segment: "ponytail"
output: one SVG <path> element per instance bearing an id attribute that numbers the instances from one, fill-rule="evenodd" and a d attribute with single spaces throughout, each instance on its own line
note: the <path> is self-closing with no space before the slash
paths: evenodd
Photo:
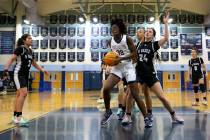
<path id="1" fill-rule="evenodd" d="M 17 43 L 17 47 L 19 47 L 25 44 L 24 43 L 24 42 L 28 36 L 31 36 L 28 34 L 24 34 L 21 36 L 22 37 L 18 39 Z"/>

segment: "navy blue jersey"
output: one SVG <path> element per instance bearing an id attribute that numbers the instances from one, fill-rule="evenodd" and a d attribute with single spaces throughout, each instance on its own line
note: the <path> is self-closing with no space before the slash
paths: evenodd
<path id="1" fill-rule="evenodd" d="M 189 62 L 189 67 L 191 67 L 192 76 L 193 75 L 198 75 L 203 74 L 202 71 L 202 64 L 204 64 L 204 62 L 202 58 L 198 57 L 194 59 L 190 59 Z"/>
<path id="2" fill-rule="evenodd" d="M 136 69 L 138 74 L 139 73 L 141 75 L 147 75 L 156 74 L 156 72 L 154 68 L 154 62 L 153 64 L 154 60 L 155 54 L 160 47 L 158 44 L 158 41 L 152 42 L 151 41 L 149 42 L 138 43 L 137 49 L 138 59 Z"/>
<path id="3" fill-rule="evenodd" d="M 28 74 L 30 69 L 33 58 L 33 53 L 31 49 L 29 48 L 27 48 L 23 46 L 20 46 L 16 48 L 14 52 L 15 55 L 17 55 L 17 58 L 16 63 L 14 69 L 14 74 L 22 75 L 23 76 Z"/>

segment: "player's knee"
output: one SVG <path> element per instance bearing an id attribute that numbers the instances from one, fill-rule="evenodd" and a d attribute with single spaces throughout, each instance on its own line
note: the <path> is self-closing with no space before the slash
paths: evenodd
<path id="1" fill-rule="evenodd" d="M 205 92 L 205 88 L 204 84 L 200 84 L 199 87 L 200 85 L 200 89 L 203 94 Z"/>
<path id="2" fill-rule="evenodd" d="M 198 86 L 193 86 L 194 93 L 198 93 Z"/>

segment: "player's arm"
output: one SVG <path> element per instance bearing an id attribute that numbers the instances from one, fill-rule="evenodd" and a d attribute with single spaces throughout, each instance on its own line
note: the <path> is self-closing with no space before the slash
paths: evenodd
<path id="1" fill-rule="evenodd" d="M 12 64 L 17 58 L 17 55 L 16 54 L 12 54 L 12 55 L 7 62 L 4 67 L 4 70 L 8 71 L 9 68 Z"/>
<path id="2" fill-rule="evenodd" d="M 188 82 L 190 79 L 190 77 L 192 69 L 190 62 L 189 60 L 188 68 L 189 66 L 188 71 Z"/>
<path id="3" fill-rule="evenodd" d="M 120 57 L 121 62 L 123 60 L 125 60 L 132 59 L 135 63 L 137 59 L 137 53 L 136 48 L 131 38 L 127 36 L 127 41 L 128 47 L 131 53 L 128 55 L 124 57 Z"/>
<path id="4" fill-rule="evenodd" d="M 166 14 L 163 19 L 163 21 L 165 25 L 164 31 L 165 29 L 164 33 L 164 37 L 158 41 L 159 46 L 161 46 L 165 44 L 168 40 L 169 36 L 168 25 L 169 16 L 170 16 L 169 12 L 166 12 Z"/>
<path id="5" fill-rule="evenodd" d="M 201 61 L 201 65 L 203 72 L 205 72 L 206 75 L 208 75 L 207 71 L 206 66 L 204 63 L 203 59 L 201 58 L 200 57 Z"/>
<path id="6" fill-rule="evenodd" d="M 32 61 L 32 65 L 38 70 L 48 75 L 50 74 L 45 70 L 45 69 L 38 65 L 36 61 L 33 59 Z"/>

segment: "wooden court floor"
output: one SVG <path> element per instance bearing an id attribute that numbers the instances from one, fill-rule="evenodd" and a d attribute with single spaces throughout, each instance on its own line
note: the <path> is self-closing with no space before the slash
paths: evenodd
<path id="1" fill-rule="evenodd" d="M 76 118 L 80 117 L 79 121 L 85 120 L 88 114 L 93 116 L 98 124 L 87 122 L 87 125 L 94 128 L 94 125 L 99 126 L 100 124 L 100 116 L 103 109 L 103 105 L 96 102 L 99 96 L 100 91 L 92 91 L 84 92 L 80 91 L 74 92 L 73 91 L 68 93 L 55 92 L 49 93 L 45 92 L 41 93 L 35 92 L 29 94 L 25 102 L 24 107 L 23 113 L 25 117 L 31 121 L 31 126 L 35 125 L 36 122 L 50 116 L 54 116 L 57 115 L 61 117 L 70 115 L 70 117 Z M 173 107 L 177 110 L 177 114 L 181 115 L 186 121 L 184 127 L 185 128 L 177 128 L 182 129 L 186 128 L 192 135 L 196 128 L 197 130 L 196 123 L 191 129 L 191 125 L 186 125 L 186 123 L 191 124 L 190 119 L 194 124 L 195 120 L 192 118 L 196 118 L 197 114 L 202 117 L 206 117 L 205 121 L 210 121 L 210 107 L 201 105 L 197 107 L 192 107 L 191 105 L 193 98 L 193 94 L 188 92 L 176 92 L 172 93 L 165 93 L 165 95 L 170 102 Z M 0 140 L 2 140 L 1 137 L 8 139 L 13 139 L 17 137 L 11 137 L 11 133 L 15 133 L 17 128 L 11 122 L 13 110 L 14 95 L 4 95 L 0 97 Z M 164 121 L 169 122 L 169 117 L 165 117 L 168 115 L 167 110 L 163 109 L 162 105 L 158 99 L 153 95 L 152 95 L 154 111 L 154 116 L 156 116 L 156 120 L 154 124 L 153 129 L 158 128 L 160 124 L 165 127 L 171 125 L 168 122 L 166 126 L 162 124 Z M 88 139 L 118 139 L 117 135 L 110 132 L 111 138 L 107 136 L 110 130 L 117 128 L 120 126 L 118 122 L 116 125 L 116 121 L 112 123 L 115 127 L 115 128 L 112 127 L 101 134 L 102 129 L 98 128 L 100 132 L 93 135 L 89 135 Z M 147 132 L 142 131 L 143 123 L 141 118 L 136 115 L 135 122 L 142 122 L 141 126 L 136 126 L 131 129 L 136 131 L 136 138 L 143 138 Z M 115 112 L 118 105 L 117 100 L 117 94 L 113 92 L 112 96 L 111 105 Z M 210 134 L 210 125 L 206 126 L 206 132 L 205 137 L 199 133 L 199 135 L 195 137 L 191 136 L 191 140 L 198 137 L 201 135 L 204 140 L 210 140 L 210 135 L 208 132 L 208 130 Z M 71 137 L 73 139 L 85 139 L 86 132 L 80 133 L 85 134 L 81 137 L 72 134 Z M 150 138 L 146 137 L 149 139 L 155 139 L 159 132 L 152 132 L 153 137 L 149 133 Z M 44 138 L 40 139 L 48 139 L 49 138 L 45 135 L 49 135 L 47 131 L 45 131 Z M 33 132 L 30 128 L 20 128 L 22 129 Z M 165 128 L 170 135 L 172 128 L 170 129 Z M 166 138 L 165 133 L 163 137 L 157 138 L 158 140 L 163 138 L 164 139 Z M 82 128 L 86 127 L 86 123 L 82 124 Z M 66 134 L 61 133 L 65 140 Z M 28 137 L 24 137 L 20 139 L 28 139 Z M 39 139 L 36 135 L 34 139 Z M 205 122 L 206 125 L 210 123 L 209 122 Z M 177 139 L 173 137 L 168 139 Z M 142 128 L 137 131 L 138 127 Z M 80 132 L 80 128 L 74 128 L 79 130 Z M 184 138 L 182 139 L 186 139 L 186 133 Z M 122 133 L 120 128 L 119 133 Z M 124 138 L 127 136 L 126 133 Z M 56 139 L 61 139 L 59 138 L 53 138 Z M 210 99 L 208 99 L 209 104 Z M 190 131 L 192 129 L 194 130 Z"/>

